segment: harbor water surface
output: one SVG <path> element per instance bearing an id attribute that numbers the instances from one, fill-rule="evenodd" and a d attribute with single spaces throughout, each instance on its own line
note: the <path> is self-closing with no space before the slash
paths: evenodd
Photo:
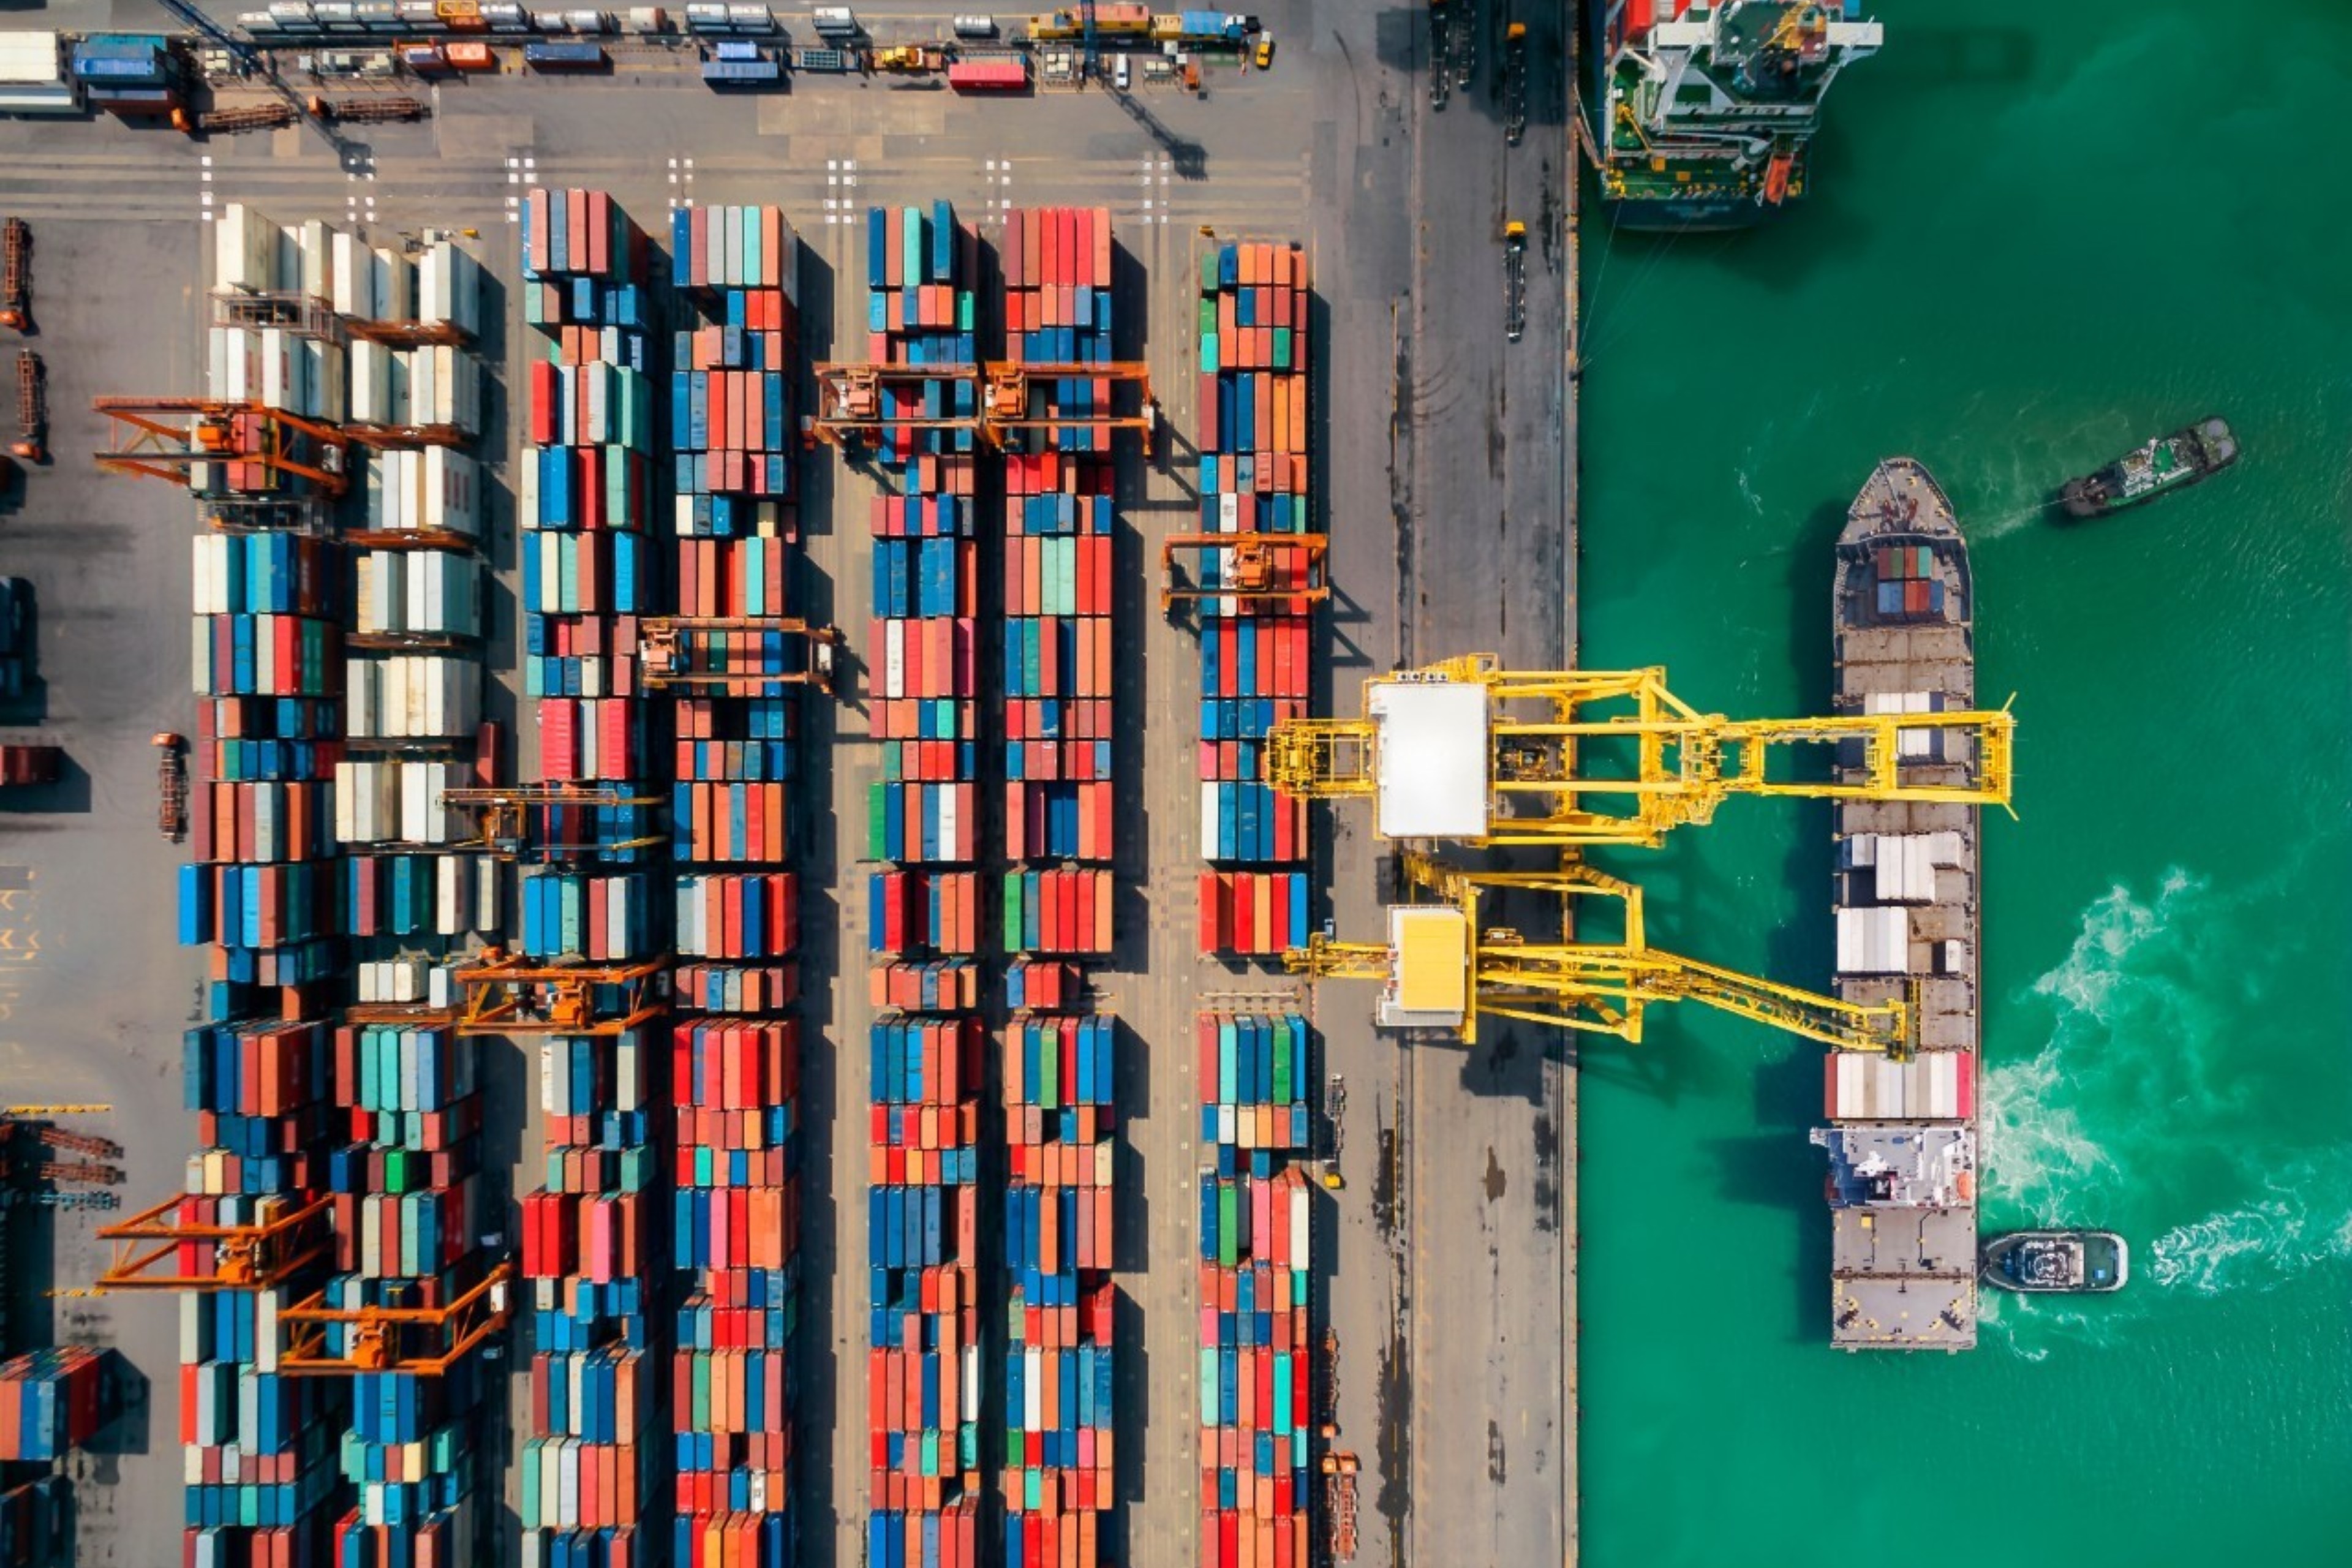
<path id="1" fill-rule="evenodd" d="M 1720 1016 L 1659 1009 L 1644 1044 L 1581 1046 L 1582 1541 L 1591 1568 L 1840 1561 L 2323 1564 L 2352 1557 L 2352 205 L 2321 174 L 2352 82 L 2352 5 L 2300 0 L 2241 12 L 2179 0 L 1984 4 L 1876 6 L 1889 42 L 1831 93 L 1811 196 L 1775 227 L 1725 236 L 1633 237 L 1590 208 L 1583 239 L 1582 660 L 1593 668 L 1663 663 L 1686 700 L 1729 715 L 1814 711 L 1829 700 L 1831 549 L 1847 501 L 1880 456 L 1913 454 L 1945 483 L 1973 547 L 1980 700 L 2017 699 L 2017 818 L 1986 821 L 1984 1219 L 1988 1232 L 2041 1222 L 2111 1226 L 2129 1239 L 2135 1279 L 2120 1297 L 2032 1300 L 1988 1293 L 1981 1345 L 1968 1354 L 1843 1355 L 1827 1349 L 1829 1220 L 1822 1202 L 1821 1050 Z M 1827 808 L 1738 800 L 1660 852 L 1610 861 L 1644 883 L 1658 945 L 1822 988 L 1831 964 Z M 2204 486 L 2105 521 L 2069 525 L 2043 502 L 2063 479 L 2209 412 L 2232 420 L 2246 458 Z"/>

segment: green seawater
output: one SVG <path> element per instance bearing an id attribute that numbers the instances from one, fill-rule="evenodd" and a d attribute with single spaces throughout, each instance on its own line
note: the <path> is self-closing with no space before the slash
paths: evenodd
<path id="1" fill-rule="evenodd" d="M 2352 4 L 1974 0 L 1945 5 L 1877 4 L 1889 42 L 1835 89 L 1811 198 L 1777 228 L 1666 240 L 1586 226 L 1582 659 L 1595 668 L 1663 662 L 1687 700 L 1734 715 L 1818 710 L 1828 701 L 1830 547 L 1851 496 L 1880 456 L 1916 455 L 1945 483 L 1973 545 L 1981 700 L 2017 699 L 2019 820 L 1986 823 L 1984 1222 L 2105 1225 L 2128 1237 L 2136 1278 L 2121 1297 L 2028 1301 L 1988 1292 L 1980 1347 L 1963 1355 L 1845 1355 L 1828 1349 L 1822 1158 L 1804 1139 L 1822 1112 L 1819 1049 L 1695 1008 L 1659 1010 L 1644 1045 L 1588 1047 L 1581 1108 L 1582 1539 L 1592 1568 L 1714 1564 L 2339 1564 L 2352 1561 L 2352 196 L 2342 130 L 2352 98 Z M 1738 800 L 1657 854 L 1612 861 L 1645 884 L 1658 944 L 1818 986 L 1829 974 L 1829 816 L 1822 808 Z M 2040 505 L 2063 479 L 2208 412 L 2231 419 L 2247 454 L 2234 470 L 2139 510 L 2070 527 Z"/>

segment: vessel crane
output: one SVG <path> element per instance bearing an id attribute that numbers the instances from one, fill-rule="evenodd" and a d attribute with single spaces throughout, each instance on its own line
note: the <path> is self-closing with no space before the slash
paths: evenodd
<path id="1" fill-rule="evenodd" d="M 1307 799 L 1370 798 L 1377 836 L 1394 840 L 1452 839 L 1477 845 L 1538 845 L 1570 850 L 1605 845 L 1656 847 L 1673 827 L 1706 823 L 1732 795 L 2008 806 L 2011 793 L 2013 717 L 2006 710 L 1868 714 L 1746 721 L 1700 712 L 1669 690 L 1664 668 L 1620 671 L 1506 671 L 1494 655 L 1480 654 L 1365 681 L 1362 717 L 1281 720 L 1267 735 L 1267 778 L 1280 791 Z M 1827 747 L 1832 760 L 1853 771 L 1853 782 L 1789 777 L 1792 752 Z M 1944 755 L 1937 759 L 1927 738 L 1941 735 Z"/>
<path id="2" fill-rule="evenodd" d="M 1656 1003 L 1692 1001 L 1843 1049 L 1908 1059 L 1916 1045 L 1918 1010 L 1916 981 L 1902 998 L 1870 1005 L 1849 1002 L 1653 948 L 1646 940 L 1640 889 L 1578 861 L 1528 871 L 1474 871 L 1445 866 L 1417 851 L 1400 857 L 1405 890 L 1422 899 L 1390 908 L 1388 940 L 1379 942 L 1344 942 L 1316 933 L 1307 947 L 1285 953 L 1287 968 L 1318 978 L 1372 980 L 1384 984 L 1377 1019 L 1382 1027 L 1451 1029 L 1465 1043 L 1475 1043 L 1481 1017 L 1501 1017 L 1641 1041 L 1646 1007 Z M 1614 900 L 1622 912 L 1622 934 L 1617 941 L 1533 940 L 1517 930 L 1481 924 L 1481 900 L 1509 889 L 1555 900 L 1563 931 L 1573 931 L 1579 900 Z"/>

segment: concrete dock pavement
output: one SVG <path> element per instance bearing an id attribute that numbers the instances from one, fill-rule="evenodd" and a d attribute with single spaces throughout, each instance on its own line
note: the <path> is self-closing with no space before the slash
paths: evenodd
<path id="1" fill-rule="evenodd" d="M 1504 341 L 1499 226 L 1566 201 L 1568 6 L 1519 0 L 1536 67 L 1526 142 L 1506 149 L 1489 43 L 1472 84 L 1430 106 L 1423 6 L 1274 0 L 1255 6 L 1280 41 L 1272 73 L 1213 72 L 1206 100 L 1152 86 L 985 102 L 885 81 L 802 80 L 782 95 L 722 99 L 677 70 L 646 68 L 585 82 L 519 76 L 436 89 L 429 121 L 354 132 L 360 164 L 308 128 L 201 141 L 112 123 L 0 122 L 0 210 L 30 217 L 40 237 L 44 333 L 89 356 L 52 385 L 59 459 L 0 522 L 0 568 L 56 588 L 60 628 L 87 615 L 100 662 L 55 675 L 57 710 L 91 748 L 94 808 L 11 833 L 45 883 L 112 874 L 122 885 L 43 926 L 43 967 L 1 1025 L 0 1061 L 102 1062 L 121 1078 L 135 1182 L 166 1192 L 195 1132 L 178 1103 L 175 1053 L 199 965 L 156 929 L 176 851 L 154 838 L 146 734 L 185 709 L 188 503 L 164 487 L 100 479 L 77 455 L 97 444 L 86 404 L 98 392 L 194 392 L 202 376 L 204 213 L 247 200 L 275 219 L 473 229 L 512 300 L 519 206 L 530 186 L 601 185 L 655 233 L 673 203 L 778 203 L 804 239 L 805 357 L 863 357 L 865 207 L 948 199 L 992 237 L 1007 206 L 1107 205 L 1123 260 L 1120 334 L 1150 363 L 1169 423 L 1168 466 L 1123 465 L 1118 546 L 1122 637 L 1120 951 L 1097 984 L 1120 1018 L 1118 1560 L 1142 1565 L 1191 1561 L 1199 1510 L 1193 1012 L 1210 991 L 1297 996 L 1321 1026 L 1325 1073 L 1348 1084 L 1341 1191 L 1318 1194 L 1318 1326 L 1338 1332 L 1338 1446 L 1360 1455 L 1360 1563 L 1566 1563 L 1574 1557 L 1573 1081 L 1554 1039 L 1499 1030 L 1475 1051 L 1375 1034 L 1370 989 L 1204 963 L 1195 951 L 1197 646 L 1158 609 L 1159 542 L 1195 524 L 1193 270 L 1207 237 L 1303 240 L 1313 259 L 1317 482 L 1335 570 L 1317 710 L 1352 712 L 1364 675 L 1465 651 L 1547 666 L 1573 658 L 1573 454 L 1567 258 L 1532 246 L 1528 334 Z M 797 1486 L 806 1560 L 847 1568 L 863 1562 L 866 1486 L 864 790 L 877 765 L 853 681 L 850 699 L 809 714 L 812 788 L 804 801 L 803 1230 Z M 178 1526 L 169 1309 L 117 1298 L 89 1330 L 122 1344 L 153 1386 L 149 1446 L 93 1475 L 121 1564 L 173 1561 Z M 865 476 L 823 452 L 804 466 L 803 600 L 862 644 L 869 597 Z M 1377 931 L 1376 850 L 1360 814 L 1318 812 L 1325 906 L 1343 936 Z M 167 26 L 146 0 L 64 0 L 43 16 L 56 26 Z M 139 978 L 121 984 L 100 940 L 108 931 L 139 932 Z M 510 320 L 501 347 L 509 398 L 537 339 Z M 528 1111 L 514 1128 L 513 1191 L 534 1185 Z M 499 500 L 494 553 L 513 590 L 511 506 Z M 59 1227 L 58 1274 L 91 1268 L 91 1252 Z M 953 8 L 859 6 L 894 27 Z M 51 258 L 71 256 L 72 293 L 48 280 Z M 1480 24 L 1500 37 L 1503 0 L 1482 0 Z"/>

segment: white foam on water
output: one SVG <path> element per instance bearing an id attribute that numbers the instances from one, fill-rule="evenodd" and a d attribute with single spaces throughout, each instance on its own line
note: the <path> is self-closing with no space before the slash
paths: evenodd
<path id="1" fill-rule="evenodd" d="M 2340 1153 L 2331 1158 L 2307 1157 L 2263 1178 L 2263 1197 L 2168 1230 L 2150 1244 L 2147 1274 L 2158 1286 L 2210 1297 L 2232 1289 L 2269 1289 L 2317 1266 L 2352 1258 L 2351 1158 Z"/>
<path id="2" fill-rule="evenodd" d="M 2029 1058 L 1985 1068 L 1980 1112 L 1987 1192 L 1995 1203 L 2014 1202 L 2042 1226 L 2116 1224 L 2136 1209 L 2157 1223 L 2192 1215 L 2151 1238 L 2132 1238 L 2134 1283 L 2117 1299 L 2040 1299 L 1985 1291 L 1987 1336 L 2030 1362 L 2044 1358 L 2056 1342 L 2105 1344 L 2116 1327 L 2139 1315 L 2134 1302 L 2147 1288 L 2213 1297 L 2233 1289 L 2270 1289 L 2321 1266 L 2352 1260 L 2352 1148 L 2281 1149 L 2248 1133 L 2262 1119 L 2231 1060 L 2251 1006 L 2277 993 L 2272 978 L 2306 957 L 2261 936 L 2307 860 L 2306 855 L 2257 882 L 2218 893 L 2206 879 L 2172 867 L 2145 900 L 2119 883 L 2086 906 L 2066 955 L 2027 988 L 2053 1012 L 2048 1037 Z"/>
<path id="3" fill-rule="evenodd" d="M 2134 958 L 2167 932 L 2182 906 L 2204 891 L 2203 882 L 2176 868 L 2167 872 L 2155 900 L 2143 903 L 2119 884 L 2085 909 L 2066 958 L 2036 979 L 2030 991 L 2050 1004 L 2054 1015 L 2050 1038 L 2033 1057 L 1985 1068 L 1980 1115 L 1988 1185 L 2021 1202 L 2043 1224 L 2063 1224 L 2085 1198 L 2111 1191 L 2122 1175 L 2117 1158 L 2103 1145 L 2085 1116 L 2085 1103 L 2102 1107 L 2115 1097 L 2114 1018 L 2128 1000 L 2136 1011 L 2179 1012 L 2162 994 L 2167 979 L 2145 975 Z"/>

